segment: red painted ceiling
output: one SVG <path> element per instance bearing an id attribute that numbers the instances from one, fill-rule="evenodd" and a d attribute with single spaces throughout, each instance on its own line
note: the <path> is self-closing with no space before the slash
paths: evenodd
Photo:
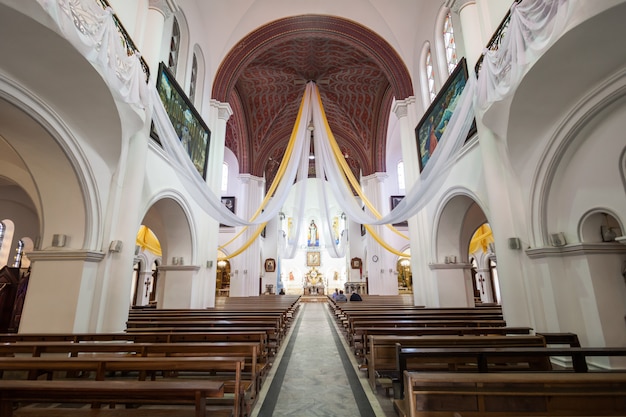
<path id="1" fill-rule="evenodd" d="M 250 35 L 233 49 L 218 72 L 213 97 L 229 102 L 234 112 L 227 124 L 226 146 L 233 151 L 239 160 L 241 172 L 265 177 L 268 188 L 275 175 L 294 125 L 306 82 L 313 80 L 317 83 L 330 127 L 355 176 L 385 171 L 385 138 L 391 104 L 394 97 L 402 99 L 412 94 L 406 71 L 390 46 L 370 31 L 347 21 L 320 15 L 286 19 L 269 25 Z"/>

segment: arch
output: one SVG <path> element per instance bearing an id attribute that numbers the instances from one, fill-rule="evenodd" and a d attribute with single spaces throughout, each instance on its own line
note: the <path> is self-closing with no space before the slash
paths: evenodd
<path id="1" fill-rule="evenodd" d="M 487 217 L 479 199 L 471 192 L 466 189 L 457 188 L 449 191 L 448 195 L 442 198 L 434 223 L 434 230 L 432 235 L 433 259 L 441 263 L 446 256 L 456 256 L 459 262 L 469 262 L 468 251 L 470 241 L 477 228 L 488 221 Z"/>
<path id="2" fill-rule="evenodd" d="M 171 191 L 164 192 L 154 197 L 149 203 L 141 222 L 152 230 L 157 237 L 160 243 L 162 252 L 162 259 L 170 259 L 173 257 L 183 257 L 185 264 L 194 264 L 197 257 L 196 249 L 197 245 L 196 227 L 194 227 L 193 220 L 189 206 L 185 200 L 176 192 Z"/>
<path id="3" fill-rule="evenodd" d="M 410 76 L 403 62 L 392 47 L 376 33 L 352 21 L 332 16 L 312 15 L 304 15 L 279 19 L 261 27 L 244 38 L 232 48 L 218 69 L 213 86 L 212 98 L 222 102 L 228 102 L 231 93 L 235 88 L 235 84 L 248 64 L 260 53 L 271 46 L 292 38 L 296 38 L 308 33 L 322 34 L 330 39 L 334 39 L 348 44 L 362 51 L 372 58 L 385 73 L 394 95 L 398 101 L 414 95 Z"/>
<path id="4" fill-rule="evenodd" d="M 623 168 L 623 155 L 626 147 L 614 139 L 626 126 L 624 119 L 626 112 L 626 72 L 623 72 L 602 87 L 593 91 L 572 110 L 551 136 L 541 156 L 531 188 L 534 192 L 530 223 L 533 228 L 534 240 L 548 245 L 550 233 L 564 233 L 567 241 L 571 243 L 580 242 L 581 234 L 581 219 L 593 210 L 589 203 L 593 202 L 604 206 L 607 213 L 619 212 L 621 204 L 617 195 L 603 194 L 600 185 L 611 184 L 618 187 L 624 183 Z M 587 198 L 579 198 L 584 194 Z"/>
<path id="5" fill-rule="evenodd" d="M 624 227 L 618 215 L 611 210 L 604 208 L 594 208 L 583 215 L 579 223 L 578 232 L 578 240 L 583 243 L 609 242 L 614 241 L 616 237 L 623 236 Z"/>

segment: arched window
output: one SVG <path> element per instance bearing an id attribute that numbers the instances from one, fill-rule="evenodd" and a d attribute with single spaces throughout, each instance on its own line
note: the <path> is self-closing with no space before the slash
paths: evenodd
<path id="1" fill-rule="evenodd" d="M 190 84 L 189 89 L 189 98 L 191 102 L 195 104 L 195 98 L 198 76 L 198 63 L 197 58 L 195 52 L 193 55 L 191 74 Z"/>
<path id="2" fill-rule="evenodd" d="M 24 244 L 23 240 L 19 240 L 17 245 L 15 259 L 14 257 L 14 262 L 13 267 L 19 268 L 21 266 L 21 262 L 24 251 Z"/>
<path id="3" fill-rule="evenodd" d="M 171 37 L 170 42 L 170 49 L 168 62 L 168 66 L 172 73 L 176 74 L 180 49 L 181 35 L 180 28 L 178 22 L 176 18 L 174 18 Z"/>
<path id="4" fill-rule="evenodd" d="M 457 55 L 456 46 L 452 22 L 451 14 L 448 12 L 445 17 L 443 25 L 443 36 L 445 51 L 446 60 L 447 64 L 448 74 L 452 73 L 458 63 L 458 59 Z"/>
<path id="5" fill-rule="evenodd" d="M 426 75 L 428 86 L 428 90 L 429 98 L 431 103 L 435 98 L 437 93 L 435 88 L 434 67 L 433 69 L 432 55 L 430 49 L 429 49 L 426 56 L 426 60 L 425 67 Z"/>
<path id="6" fill-rule="evenodd" d="M 224 162 L 222 168 L 222 174 L 221 189 L 222 193 L 226 193 L 228 189 L 228 185 L 229 167 L 227 162 Z"/>
<path id="7" fill-rule="evenodd" d="M 4 223 L 5 222 L 0 222 L 0 247 L 1 249 L 4 237 L 6 227 Z"/>
<path id="8" fill-rule="evenodd" d="M 419 69 L 422 100 L 424 108 L 428 108 L 436 96 L 437 93 L 435 81 L 435 75 L 433 63 L 433 57 L 431 53 L 431 47 L 429 42 L 425 42 L 420 53 L 420 67 Z"/>
<path id="9" fill-rule="evenodd" d="M 397 165 L 397 174 L 398 188 L 400 193 L 403 193 L 405 190 L 405 178 L 404 165 L 403 161 L 399 161 Z"/>

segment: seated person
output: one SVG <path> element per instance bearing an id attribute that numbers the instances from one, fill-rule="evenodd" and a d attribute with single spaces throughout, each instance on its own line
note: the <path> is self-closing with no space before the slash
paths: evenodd
<path id="1" fill-rule="evenodd" d="M 342 289 L 341 291 L 340 289 L 339 293 L 335 299 L 337 301 L 347 301 L 347 298 Z"/>
<path id="2" fill-rule="evenodd" d="M 362 297 L 355 291 L 353 291 L 350 297 L 349 301 L 362 301 Z"/>

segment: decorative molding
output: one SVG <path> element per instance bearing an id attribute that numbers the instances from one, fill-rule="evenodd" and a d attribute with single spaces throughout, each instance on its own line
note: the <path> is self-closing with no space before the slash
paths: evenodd
<path id="1" fill-rule="evenodd" d="M 162 265 L 157 268 L 161 271 L 190 271 L 192 272 L 199 271 L 201 267 L 198 265 Z"/>
<path id="2" fill-rule="evenodd" d="M 428 265 L 431 270 L 435 270 L 456 269 L 463 269 L 461 270 L 470 269 L 473 267 L 472 264 L 466 263 L 431 263 Z"/>
<path id="3" fill-rule="evenodd" d="M 537 259 L 549 257 L 578 256 L 589 255 L 612 254 L 626 254 L 626 246 L 616 242 L 610 242 L 608 243 L 586 243 L 572 244 L 561 247 L 546 247 L 530 249 L 525 251 L 528 257 L 532 259 Z"/>
<path id="4" fill-rule="evenodd" d="M 105 253 L 101 251 L 75 250 L 41 250 L 27 253 L 28 258 L 33 262 L 38 261 L 74 261 L 95 262 L 99 262 L 105 257 Z"/>

